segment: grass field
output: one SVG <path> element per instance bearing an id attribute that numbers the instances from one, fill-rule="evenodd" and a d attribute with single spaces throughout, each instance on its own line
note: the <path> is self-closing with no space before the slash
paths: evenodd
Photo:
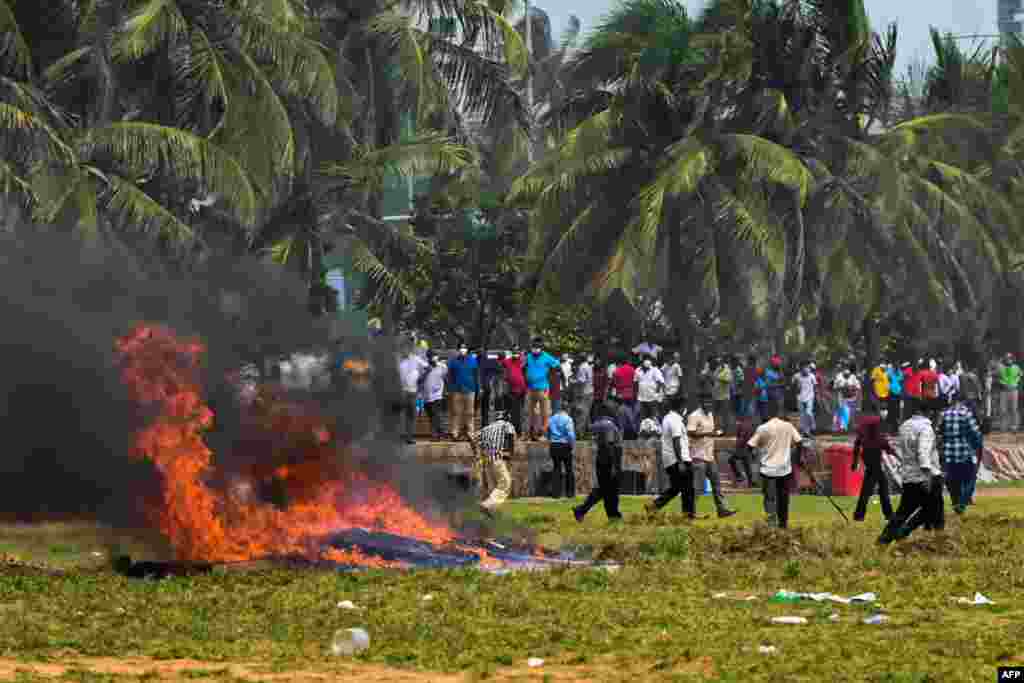
<path id="1" fill-rule="evenodd" d="M 823 497 L 794 498 L 793 530 L 772 532 L 760 523 L 759 496 L 733 498 L 741 514 L 727 520 L 709 519 L 687 526 L 672 511 L 651 522 L 640 514 L 643 498 L 625 498 L 626 523 L 609 527 L 599 507 L 581 526 L 574 522 L 567 502 L 514 501 L 503 508 L 507 522 L 530 526 L 544 545 L 588 545 L 598 557 L 624 561 L 621 570 L 560 570 L 495 576 L 473 570 L 345 573 L 282 570 L 151 581 L 128 580 L 103 569 L 104 537 L 89 526 L 0 527 L 0 552 L 24 560 L 80 570 L 56 577 L 12 567 L 0 573 L 0 678 L 22 680 L 404 680 L 570 680 L 873 681 L 893 683 L 995 680 L 996 665 L 1024 664 L 1024 497 L 984 496 L 964 519 L 951 517 L 945 533 L 920 532 L 904 543 L 882 549 L 874 543 L 882 525 L 877 504 L 865 524 L 846 525 Z M 877 608 L 814 603 L 776 604 L 767 599 L 781 589 L 850 595 L 873 590 L 890 621 L 876 626 L 861 622 Z M 335 629 L 364 626 L 372 638 L 371 649 L 354 659 L 339 660 L 328 653 Z M 964 606 L 950 600 L 951 596 L 973 596 L 978 590 L 996 602 L 991 606 Z M 806 616 L 808 625 L 773 625 L 771 616 Z M 352 600 L 359 610 L 338 609 L 341 600 Z M 543 667 L 527 668 L 530 657 L 544 658 Z M 759 653 L 759 646 L 775 646 L 775 654 Z M 853 500 L 839 499 L 849 512 Z"/>

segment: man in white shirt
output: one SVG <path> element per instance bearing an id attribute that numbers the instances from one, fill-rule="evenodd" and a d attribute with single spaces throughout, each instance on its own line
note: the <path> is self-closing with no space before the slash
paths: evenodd
<path id="1" fill-rule="evenodd" d="M 441 418 L 444 402 L 445 379 L 447 374 L 447 367 L 439 361 L 434 353 L 430 352 L 427 357 L 428 366 L 426 370 L 424 379 L 420 387 L 421 397 L 424 403 L 424 408 L 430 420 L 432 436 L 432 440 L 439 440 L 442 435 Z"/>
<path id="2" fill-rule="evenodd" d="M 800 432 L 805 435 L 812 435 L 815 430 L 815 417 L 814 413 L 815 397 L 815 390 L 817 386 L 817 379 L 808 364 L 794 377 L 793 382 L 798 388 L 797 400 L 800 416 Z"/>
<path id="3" fill-rule="evenodd" d="M 901 465 L 902 490 L 899 508 L 877 541 L 881 544 L 887 544 L 906 537 L 922 525 L 927 529 L 940 530 L 944 528 L 944 505 L 942 472 L 934 429 L 926 414 L 926 404 L 920 399 L 914 399 L 911 406 L 912 416 L 900 426 L 896 447 Z"/>
<path id="4" fill-rule="evenodd" d="M 705 479 L 709 480 L 718 516 L 723 518 L 735 515 L 736 511 L 729 508 L 721 490 L 719 469 L 714 451 L 715 446 L 714 437 L 722 435 L 722 431 L 717 429 L 712 410 L 712 404 L 709 397 L 702 397 L 700 406 L 687 416 L 687 435 L 691 440 L 690 451 L 693 462 L 694 479 L 695 485 L 694 489 L 695 495 L 699 492 L 703 492 Z"/>
<path id="5" fill-rule="evenodd" d="M 659 407 L 665 382 L 664 377 L 659 369 L 654 366 L 650 358 L 646 358 L 635 374 L 635 380 L 637 387 L 637 396 L 640 409 L 639 420 L 648 418 L 657 419 L 659 411 Z"/>
<path id="6" fill-rule="evenodd" d="M 662 374 L 665 381 L 665 389 L 664 391 L 666 400 L 677 395 L 680 391 L 682 378 L 682 370 L 680 362 L 681 358 L 680 353 L 677 351 L 672 354 L 671 359 L 661 368 Z"/>
<path id="7" fill-rule="evenodd" d="M 764 509 L 767 516 L 769 525 L 784 529 L 788 527 L 789 503 L 789 488 L 793 473 L 792 463 L 794 454 L 793 448 L 800 448 L 801 436 L 795 427 L 787 421 L 779 419 L 770 405 L 768 415 L 769 419 L 758 427 L 748 444 L 758 456 L 764 499 Z"/>
<path id="8" fill-rule="evenodd" d="M 674 499 L 678 494 L 681 498 L 683 515 L 692 520 L 696 518 L 692 460 L 689 450 L 688 437 L 682 413 L 683 398 L 677 395 L 669 401 L 669 411 L 663 419 L 661 440 L 662 456 L 662 464 L 669 478 L 670 486 L 653 501 L 644 506 L 646 511 L 651 516 Z"/>
<path id="9" fill-rule="evenodd" d="M 399 364 L 399 370 L 402 392 L 401 414 L 402 418 L 402 432 L 407 444 L 415 444 L 416 410 L 416 401 L 421 379 L 424 378 L 424 372 L 429 366 L 427 361 L 414 349 L 409 349 Z"/>
<path id="10" fill-rule="evenodd" d="M 847 432 L 855 422 L 855 411 L 861 386 L 856 374 L 846 367 L 836 378 L 833 385 L 837 395 L 839 410 L 837 415 L 839 431 Z"/>
<path id="11" fill-rule="evenodd" d="M 575 424 L 579 426 L 580 436 L 584 437 L 589 434 L 589 426 L 591 422 L 591 413 L 594 397 L 594 381 L 593 354 L 588 354 L 576 369 L 573 379 L 574 406 L 573 413 Z"/>

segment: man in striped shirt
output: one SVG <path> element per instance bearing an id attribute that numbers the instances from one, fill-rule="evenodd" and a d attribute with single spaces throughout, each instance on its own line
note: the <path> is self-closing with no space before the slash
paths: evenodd
<path id="1" fill-rule="evenodd" d="M 923 399 L 912 399 L 912 417 L 900 426 L 896 447 L 900 459 L 903 488 L 899 508 L 879 538 L 879 544 L 887 544 L 899 539 L 905 538 L 921 525 L 931 529 L 944 529 L 942 474 L 934 430 L 926 414 L 927 406 Z"/>
<path id="2" fill-rule="evenodd" d="M 497 411 L 495 415 L 495 421 L 474 434 L 470 442 L 475 458 L 475 475 L 484 491 L 490 486 L 489 494 L 480 504 L 481 510 L 489 517 L 494 517 L 494 510 L 508 499 L 511 493 L 512 479 L 506 460 L 514 450 L 516 431 L 503 412 Z"/>
<path id="3" fill-rule="evenodd" d="M 943 412 L 940 424 L 942 462 L 954 512 L 961 515 L 965 510 L 970 498 L 969 485 L 973 478 L 975 469 L 974 459 L 982 444 L 982 433 L 979 423 L 968 407 L 962 400 L 958 400 L 954 405 Z"/>

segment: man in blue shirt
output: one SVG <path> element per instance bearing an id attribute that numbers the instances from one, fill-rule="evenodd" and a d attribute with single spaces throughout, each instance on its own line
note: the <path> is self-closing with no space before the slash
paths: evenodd
<path id="1" fill-rule="evenodd" d="M 549 451 L 554 465 L 554 486 L 553 497 L 575 498 L 575 476 L 573 458 L 573 454 L 576 438 L 573 420 L 562 405 L 557 412 L 550 418 L 548 425 L 548 437 L 550 441 Z"/>
<path id="2" fill-rule="evenodd" d="M 530 439 L 535 440 L 542 437 L 546 429 L 551 413 L 549 372 L 554 369 L 560 371 L 560 363 L 543 349 L 543 341 L 539 338 L 534 338 L 531 350 L 526 356 L 524 364 L 524 372 L 527 385 L 527 405 Z"/>
<path id="3" fill-rule="evenodd" d="M 474 356 L 469 355 L 467 346 L 463 345 L 459 348 L 458 355 L 448 361 L 448 386 L 450 394 L 450 431 L 453 439 L 457 441 L 460 437 L 468 439 L 475 430 L 474 423 L 475 413 L 474 408 L 475 396 L 479 389 L 479 366 L 478 359 Z"/>

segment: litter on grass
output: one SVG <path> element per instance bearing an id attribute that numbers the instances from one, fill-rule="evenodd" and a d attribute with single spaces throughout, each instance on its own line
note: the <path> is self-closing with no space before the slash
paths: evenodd
<path id="1" fill-rule="evenodd" d="M 868 592 L 860 594 L 847 598 L 830 593 L 812 593 L 796 592 L 785 590 L 779 590 L 771 599 L 772 602 L 794 603 L 804 600 L 811 600 L 817 602 L 829 601 L 847 605 L 855 603 L 873 603 L 877 601 L 877 595 L 872 592 Z"/>
<path id="2" fill-rule="evenodd" d="M 990 605 L 995 604 L 994 602 L 979 592 L 976 592 L 972 600 L 965 597 L 955 597 L 950 600 L 955 600 L 958 604 L 977 605 Z"/>
<path id="3" fill-rule="evenodd" d="M 769 655 L 777 653 L 777 649 L 774 645 L 768 646 L 763 645 L 758 648 L 759 653 Z"/>
<path id="4" fill-rule="evenodd" d="M 366 650 L 370 644 L 370 637 L 366 630 L 359 628 L 350 628 L 337 631 L 334 637 L 331 648 L 332 653 L 336 656 L 350 656 Z"/>
<path id="5" fill-rule="evenodd" d="M 358 609 L 354 603 L 348 600 L 344 600 L 337 604 L 337 608 L 341 609 L 350 610 L 354 610 Z"/>
<path id="6" fill-rule="evenodd" d="M 534 658 L 529 658 L 527 661 L 528 666 L 532 668 L 536 668 L 541 666 L 544 664 L 544 660 L 540 658 Z"/>
<path id="7" fill-rule="evenodd" d="M 779 617 L 773 617 L 771 620 L 772 623 L 779 624 L 802 625 L 808 623 L 807 618 L 799 616 L 783 616 Z"/>
<path id="8" fill-rule="evenodd" d="M 434 598 L 433 594 L 426 594 L 421 597 L 422 601 L 427 602 L 434 600 Z"/>
<path id="9" fill-rule="evenodd" d="M 884 623 L 889 621 L 888 616 L 881 614 L 876 614 L 863 620 L 863 623 L 869 625 L 876 625 Z"/>
<path id="10" fill-rule="evenodd" d="M 734 592 L 718 592 L 713 594 L 713 599 L 729 599 L 741 601 L 753 601 L 759 598 L 755 595 L 751 594 L 744 597 L 742 594 Z"/>

